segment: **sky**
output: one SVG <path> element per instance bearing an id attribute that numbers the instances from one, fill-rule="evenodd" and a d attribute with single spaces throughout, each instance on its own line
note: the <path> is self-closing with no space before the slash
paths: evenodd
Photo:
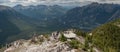
<path id="1" fill-rule="evenodd" d="M 93 2 L 106 3 L 115 3 L 120 4 L 120 0 L 0 0 L 0 5 L 4 5 L 11 6 L 19 4 L 26 5 L 31 5 L 44 4 L 77 4 L 84 3 Z"/>

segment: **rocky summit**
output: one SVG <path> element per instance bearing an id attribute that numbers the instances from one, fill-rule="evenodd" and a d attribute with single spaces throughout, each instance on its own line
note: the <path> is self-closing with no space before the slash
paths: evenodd
<path id="1" fill-rule="evenodd" d="M 83 52 L 90 51 L 90 49 L 85 50 L 84 48 L 85 42 L 85 38 L 82 36 L 77 35 L 75 32 L 76 31 L 70 30 L 62 32 L 54 32 L 50 35 L 44 35 L 36 36 L 32 36 L 34 37 L 28 40 L 19 40 L 12 43 L 6 46 L 6 50 L 3 52 Z M 94 46 L 93 51 L 97 52 L 101 52 L 96 48 Z"/>

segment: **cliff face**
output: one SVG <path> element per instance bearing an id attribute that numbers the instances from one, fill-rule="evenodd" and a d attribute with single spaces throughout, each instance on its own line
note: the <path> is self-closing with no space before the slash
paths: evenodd
<path id="1" fill-rule="evenodd" d="M 55 32 L 50 35 L 42 35 L 35 37 L 32 38 L 28 40 L 19 40 L 14 42 L 7 46 L 9 47 L 3 52 L 82 52 L 86 51 L 83 49 L 85 41 L 84 37 L 76 35 L 74 32 L 75 31 L 66 31 L 64 32 Z"/>

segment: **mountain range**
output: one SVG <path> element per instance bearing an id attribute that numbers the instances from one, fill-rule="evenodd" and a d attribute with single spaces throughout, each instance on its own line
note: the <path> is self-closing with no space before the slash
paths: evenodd
<path id="1" fill-rule="evenodd" d="M 106 4 L 92 3 L 92 4 L 81 7 L 77 7 L 72 9 L 68 11 L 67 12 L 64 16 L 63 19 L 62 17 L 60 22 L 62 22 L 64 24 L 66 25 L 64 26 L 71 27 L 75 28 L 73 27 L 77 28 L 75 27 L 82 29 L 86 29 L 90 30 L 100 25 L 110 21 L 114 20 L 118 18 L 120 18 L 120 5 L 116 4 Z"/>
<path id="2" fill-rule="evenodd" d="M 25 39 L 29 39 L 27 38 L 33 37 L 31 36 L 35 33 L 38 33 L 38 35 L 40 34 L 52 32 L 52 31 L 68 29 L 73 28 L 81 29 L 85 31 L 90 31 L 99 26 L 103 24 L 114 20 L 118 18 L 120 18 L 120 5 L 116 4 L 105 4 L 93 3 L 85 6 L 72 8 L 68 8 L 57 5 L 49 6 L 44 5 L 32 6 L 26 6 L 18 5 L 14 7 L 2 6 L 1 4 L 0 9 L 0 43 L 2 44 L 7 42 L 11 42 L 22 38 Z"/>
<path id="3" fill-rule="evenodd" d="M 46 5 L 42 5 L 32 6 L 34 5 L 27 6 L 17 5 L 13 7 L 15 10 L 27 16 L 34 18 L 47 20 L 48 19 L 57 18 L 65 14 L 68 9 L 69 8 L 67 8 L 57 5 L 50 6 Z"/>

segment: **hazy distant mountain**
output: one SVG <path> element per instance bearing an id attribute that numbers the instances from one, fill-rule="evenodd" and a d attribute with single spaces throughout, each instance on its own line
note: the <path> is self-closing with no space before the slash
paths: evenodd
<path id="1" fill-rule="evenodd" d="M 60 22 L 63 22 L 63 26 L 64 25 L 68 27 L 75 27 L 83 29 L 90 29 L 95 28 L 95 27 L 100 25 L 106 22 L 108 22 L 115 19 L 120 18 L 120 5 L 114 4 L 106 4 L 92 3 L 92 4 L 81 7 L 77 7 L 68 11 Z"/>
<path id="2" fill-rule="evenodd" d="M 34 6 L 32 5 L 28 6 L 16 5 L 14 8 L 15 10 L 27 16 L 34 18 L 40 19 L 43 20 L 41 19 L 45 20 L 49 20 L 55 18 L 57 18 L 65 14 L 68 9 L 64 7 L 57 5 L 50 6 L 46 5 L 40 5 Z"/>
<path id="3" fill-rule="evenodd" d="M 18 5 L 14 7 L 15 9 L 21 13 L 31 17 L 35 18 L 39 19 L 38 18 L 42 21 L 53 21 L 58 23 L 56 24 L 52 23 L 52 24 L 60 26 L 66 28 L 78 28 L 86 30 L 90 30 L 100 25 L 115 19 L 120 17 L 120 5 L 116 4 L 105 4 L 94 3 L 84 6 L 80 7 L 76 7 L 70 10 L 69 10 L 64 7 L 62 7 L 58 5 L 48 6 L 44 5 L 32 6 L 26 6 Z"/>

